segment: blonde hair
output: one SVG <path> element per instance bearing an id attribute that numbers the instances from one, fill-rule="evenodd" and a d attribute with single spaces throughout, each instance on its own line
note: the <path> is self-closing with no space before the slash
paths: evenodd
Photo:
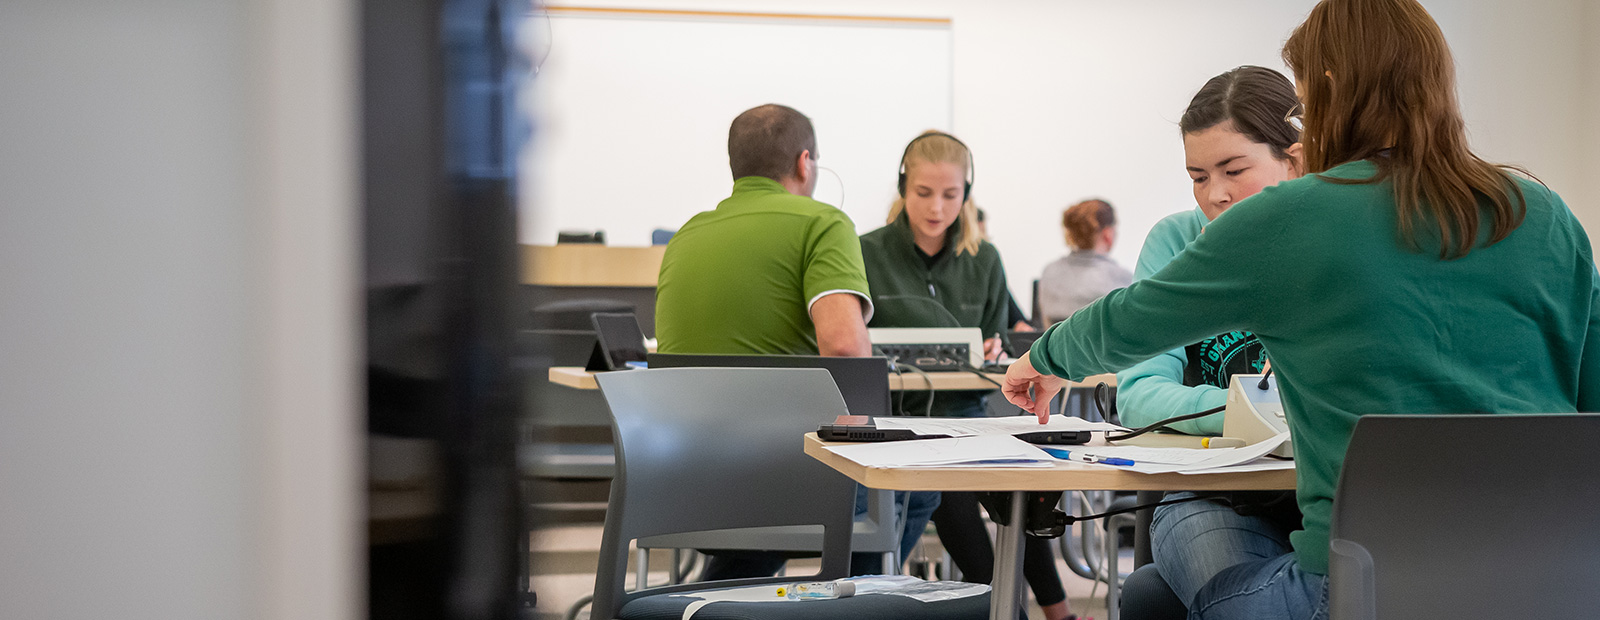
<path id="1" fill-rule="evenodd" d="M 956 165 L 961 169 L 963 180 L 970 178 L 971 152 L 963 145 L 942 132 L 929 130 L 922 133 L 909 147 L 903 159 L 907 179 L 915 165 L 923 163 L 947 163 Z M 960 229 L 945 231 L 947 236 L 953 232 L 959 235 L 956 245 L 958 255 L 964 253 L 976 256 L 983 240 L 979 226 L 976 206 L 971 195 L 965 195 L 956 224 Z M 905 210 L 905 199 L 903 195 L 896 198 L 890 208 L 886 223 L 893 224 Z"/>

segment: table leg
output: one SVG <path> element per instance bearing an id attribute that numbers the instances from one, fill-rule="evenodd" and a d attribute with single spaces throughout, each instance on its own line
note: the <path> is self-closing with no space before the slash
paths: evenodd
<path id="1" fill-rule="evenodd" d="M 1025 492 L 1015 491 L 1010 493 L 1010 523 L 998 526 L 995 547 L 994 579 L 991 594 L 990 620 L 1016 620 L 1021 617 L 1023 596 L 1021 575 L 1023 560 L 1023 550 L 1025 523 Z"/>

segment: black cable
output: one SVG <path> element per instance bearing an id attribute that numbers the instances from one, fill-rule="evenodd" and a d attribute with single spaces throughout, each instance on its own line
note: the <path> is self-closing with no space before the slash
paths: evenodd
<path id="1" fill-rule="evenodd" d="M 925 409 L 924 417 L 931 417 L 931 411 L 933 404 L 935 393 L 932 379 L 927 372 L 913 364 L 908 364 L 906 367 L 921 375 L 927 385 L 927 392 L 928 400 Z M 905 387 L 904 382 L 902 378 L 902 391 Z"/>
<path id="2" fill-rule="evenodd" d="M 974 367 L 969 364 L 961 364 L 960 369 L 973 374 L 983 379 L 993 385 L 998 389 L 1003 389 L 1003 385 L 995 381 L 979 369 Z"/>
<path id="3" fill-rule="evenodd" d="M 1108 432 L 1106 437 L 1107 441 L 1120 441 L 1132 438 L 1148 432 L 1165 428 L 1175 423 L 1199 418 L 1222 412 L 1226 409 L 1226 405 L 1199 412 L 1166 419 L 1153 424 L 1118 435 L 1114 436 Z"/>
<path id="4" fill-rule="evenodd" d="M 894 405 L 894 409 L 897 415 L 905 416 L 907 413 L 904 408 L 904 400 L 906 389 L 904 381 L 904 371 L 899 367 L 898 358 L 891 358 L 889 362 L 890 369 L 895 372 L 899 381 L 901 388 L 896 395 L 898 400 Z"/>
<path id="5" fill-rule="evenodd" d="M 1109 386 L 1104 382 L 1099 382 L 1093 390 L 1092 398 L 1102 420 L 1109 423 L 1113 422 L 1110 412 L 1111 407 L 1107 403 L 1107 397 L 1109 393 Z"/>

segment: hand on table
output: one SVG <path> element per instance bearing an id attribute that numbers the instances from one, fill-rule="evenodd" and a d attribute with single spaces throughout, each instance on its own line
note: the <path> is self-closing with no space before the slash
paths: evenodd
<path id="1" fill-rule="evenodd" d="M 1032 366 L 1029 354 L 1025 354 L 1011 364 L 1003 381 L 1002 391 L 1009 402 L 1033 413 L 1038 417 L 1040 424 L 1047 424 L 1049 416 L 1049 402 L 1068 384 L 1065 379 L 1049 375 L 1042 375 Z"/>

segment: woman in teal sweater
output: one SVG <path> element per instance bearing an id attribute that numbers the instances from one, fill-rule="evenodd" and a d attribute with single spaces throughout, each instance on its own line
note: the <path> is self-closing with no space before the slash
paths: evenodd
<path id="1" fill-rule="evenodd" d="M 1481 412 L 1518 413 L 1600 411 L 1600 329 L 1600 293 L 1588 236 L 1559 197 L 1547 188 L 1472 155 L 1456 101 L 1452 58 L 1438 26 L 1415 0 L 1323 0 L 1284 45 L 1284 59 L 1296 74 L 1304 105 L 1306 176 L 1271 187 L 1220 216 L 1163 270 L 1103 299 L 1051 329 L 1007 374 L 1005 392 L 1011 401 L 1042 415 L 1064 379 L 1123 369 L 1176 346 L 1234 329 L 1253 331 L 1270 354 L 1293 436 L 1304 530 L 1290 533 L 1290 546 L 1271 558 L 1246 559 L 1214 576 L 1189 602 L 1191 618 L 1306 618 L 1325 613 L 1329 521 L 1337 478 L 1354 424 L 1361 415 Z"/>
<path id="2" fill-rule="evenodd" d="M 1299 104 L 1292 82 L 1278 72 L 1258 66 L 1242 66 L 1212 78 L 1196 94 L 1178 122 L 1185 150 L 1185 167 L 1191 179 L 1197 207 L 1159 220 L 1145 239 L 1134 273 L 1134 280 L 1146 279 L 1167 265 L 1204 230 L 1207 225 L 1236 204 L 1275 184 L 1302 176 L 1299 118 L 1285 118 L 1284 113 Z M 1219 407 L 1225 403 L 1229 378 L 1234 374 L 1260 373 L 1266 360 L 1258 339 L 1248 332 L 1233 330 L 1169 351 L 1118 373 L 1117 405 L 1120 418 L 1129 426 L 1144 426 L 1172 417 Z M 1196 435 L 1220 435 L 1223 415 L 1219 414 L 1173 424 L 1170 428 Z"/>
<path id="3" fill-rule="evenodd" d="M 1238 203 L 1268 187 L 1300 176 L 1302 148 L 1297 118 L 1285 118 L 1284 111 L 1296 108 L 1299 102 L 1291 81 L 1274 70 L 1246 65 L 1211 78 L 1192 99 L 1179 122 L 1197 208 L 1161 219 L 1147 238 L 1138 260 L 1136 279 L 1146 279 L 1172 261 L 1212 221 Z M 1127 617 L 1183 617 L 1185 604 L 1215 575 L 1245 557 L 1281 554 L 1289 532 L 1300 528 L 1301 517 L 1290 492 L 1217 493 L 1218 500 L 1158 507 L 1151 530 L 1154 563 L 1129 577 L 1121 600 Z M 1224 405 L 1231 375 L 1262 372 L 1266 354 L 1255 334 L 1232 329 L 1142 362 L 1118 374 L 1118 410 L 1124 423 L 1135 427 Z M 1211 435 L 1221 434 L 1221 413 L 1172 425 L 1186 433 Z M 1168 495 L 1167 500 L 1193 496 L 1185 493 Z"/>

